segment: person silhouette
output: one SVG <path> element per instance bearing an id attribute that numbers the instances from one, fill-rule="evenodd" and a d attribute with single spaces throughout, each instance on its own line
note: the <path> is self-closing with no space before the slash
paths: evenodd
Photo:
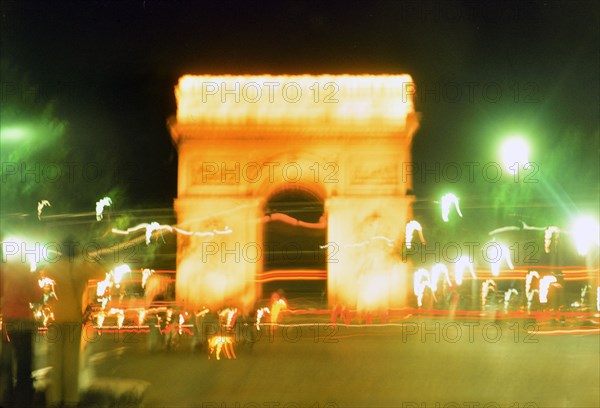
<path id="1" fill-rule="evenodd" d="M 61 255 L 53 262 L 46 265 L 44 273 L 56 282 L 55 290 L 57 299 L 54 304 L 54 312 L 55 322 L 48 327 L 48 359 L 53 368 L 51 372 L 51 383 L 47 397 L 47 402 L 50 407 L 61 406 L 66 407 L 77 406 L 79 399 L 79 384 L 80 362 L 82 351 L 82 329 L 84 312 L 89 302 L 84 300 L 87 294 L 88 280 L 95 278 L 100 279 L 105 276 L 106 268 L 97 260 L 87 258 L 82 255 L 78 249 L 79 244 L 74 237 L 69 236 L 62 241 L 61 248 Z M 50 331 L 54 331 L 51 339 Z"/>
<path id="2" fill-rule="evenodd" d="M 0 406 L 28 407 L 33 406 L 34 389 L 32 377 L 33 359 L 33 337 L 37 330 L 35 319 L 29 304 L 42 303 L 43 293 L 37 281 L 37 274 L 33 272 L 29 263 L 22 260 L 20 254 L 16 257 L 7 257 L 4 248 L 5 241 L 3 241 L 3 255 L 0 267 L 1 311 L 3 317 L 2 324 L 1 360 L 2 395 L 0 395 Z M 16 360 L 16 373 L 13 373 L 13 360 Z M 13 384 L 13 377 L 16 377 L 16 384 Z"/>

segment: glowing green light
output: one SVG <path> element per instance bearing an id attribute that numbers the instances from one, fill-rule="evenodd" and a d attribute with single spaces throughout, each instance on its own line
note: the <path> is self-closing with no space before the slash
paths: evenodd
<path id="1" fill-rule="evenodd" d="M 594 217 L 585 215 L 587 216 L 582 216 L 576 219 L 571 226 L 570 231 L 573 240 L 577 250 L 580 255 L 585 255 L 595 246 L 600 246 L 600 231 L 598 222 Z"/>
<path id="2" fill-rule="evenodd" d="M 0 133 L 0 140 L 5 141 L 14 140 L 18 140 L 27 137 L 30 132 L 29 128 L 16 126 L 14 127 L 1 128 Z"/>
<path id="3" fill-rule="evenodd" d="M 523 169 L 525 164 L 529 163 L 529 147 L 526 141 L 522 138 L 518 136 L 515 136 L 508 139 L 502 144 L 500 153 L 502 162 L 509 173 L 513 175 L 519 171 L 519 169 Z"/>

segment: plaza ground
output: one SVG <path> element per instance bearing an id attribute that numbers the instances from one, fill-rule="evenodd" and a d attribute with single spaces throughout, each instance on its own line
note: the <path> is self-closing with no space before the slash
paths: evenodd
<path id="1" fill-rule="evenodd" d="M 100 340 L 88 345 L 93 363 L 87 364 L 95 379 L 108 379 L 114 384 L 141 380 L 148 384 L 142 405 L 149 408 L 177 407 L 229 408 L 298 407 L 330 408 L 339 407 L 403 407 L 407 408 L 452 407 L 600 407 L 600 337 L 596 326 L 578 328 L 520 320 L 499 322 L 480 320 L 409 319 L 403 322 L 362 326 L 325 326 L 280 327 L 271 337 L 266 330 L 252 347 L 236 346 L 237 360 L 228 360 L 221 353 L 221 360 L 208 359 L 204 350 L 191 351 L 190 336 L 182 336 L 174 350 L 147 351 L 147 333 L 105 333 Z M 132 403 L 113 406 L 138 406 Z"/>

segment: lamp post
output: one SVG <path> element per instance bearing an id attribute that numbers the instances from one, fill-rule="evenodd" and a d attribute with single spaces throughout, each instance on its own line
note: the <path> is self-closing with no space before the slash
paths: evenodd
<path id="1" fill-rule="evenodd" d="M 515 189 L 509 184 L 502 185 L 503 197 L 507 207 L 511 205 L 516 208 L 518 201 L 523 202 L 526 198 L 526 191 L 521 184 L 524 182 L 523 177 L 523 171 L 529 169 L 530 157 L 530 148 L 528 143 L 523 136 L 518 134 L 509 136 L 504 139 L 499 149 L 500 159 L 502 170 L 507 172 L 513 179 L 512 181 L 518 184 Z M 514 289 L 518 281 L 513 280 L 509 283 L 510 289 Z M 504 219 L 507 216 L 506 207 L 499 212 Z M 521 263 L 521 259 L 513 259 L 515 265 Z M 521 251 L 517 251 L 517 258 L 520 258 Z M 518 241 L 515 245 L 521 245 Z"/>

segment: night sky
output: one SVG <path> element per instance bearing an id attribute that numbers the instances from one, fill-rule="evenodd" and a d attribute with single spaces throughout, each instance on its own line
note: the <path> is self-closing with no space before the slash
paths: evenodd
<path id="1" fill-rule="evenodd" d="M 149 208 L 170 207 L 176 195 L 177 155 L 166 126 L 166 119 L 177 112 L 173 88 L 182 74 L 410 73 L 417 84 L 416 108 L 423 116 L 413 144 L 413 161 L 435 163 L 497 160 L 498 141 L 509 132 L 522 132 L 532 141 L 535 160 L 557 177 L 557 192 L 582 203 L 598 203 L 598 180 L 600 7 L 598 1 L 503 2 L 491 5 L 484 2 L 327 1 L 239 2 L 207 1 L 147 1 L 127 2 L 24 2 L 2 1 L 2 58 L 40 89 L 34 105 L 55 100 L 55 115 L 69 123 L 69 141 L 84 152 L 108 151 L 126 169 L 129 205 Z M 439 193 L 440 184 L 414 180 L 418 202 L 428 203 Z M 19 81 L 2 78 L 2 104 L 22 98 Z M 485 201 L 485 189 L 459 184 L 455 188 L 475 206 Z M 555 151 L 566 143 L 575 145 L 563 157 Z"/>

